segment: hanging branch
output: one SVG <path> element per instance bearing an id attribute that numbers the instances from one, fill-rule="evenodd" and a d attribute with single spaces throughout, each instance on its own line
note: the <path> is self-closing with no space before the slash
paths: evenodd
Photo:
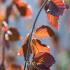
<path id="1" fill-rule="evenodd" d="M 34 22 L 33 27 L 31 32 L 29 41 L 28 46 L 28 50 L 26 56 L 25 62 L 24 69 L 25 70 L 27 65 L 27 60 L 29 63 L 30 52 L 32 52 L 31 47 L 30 49 L 30 45 L 32 38 L 33 32 L 35 28 L 36 23 L 40 14 L 42 10 L 46 5 L 49 1 L 47 0 L 45 0 L 40 9 L 38 13 Z"/>
<path id="2" fill-rule="evenodd" d="M 4 62 L 5 64 L 5 46 L 9 47 L 7 46 L 9 46 L 8 43 L 6 43 L 4 36 L 5 35 L 5 31 L 4 30 L 3 36 L 3 40 L 2 53 L 2 61 L 0 65 L 0 70 L 6 70 L 5 66 Z M 7 8 L 6 14 L 6 17 L 3 23 L 3 21 L 2 20 L 3 27 L 7 24 L 4 24 L 5 20 L 6 21 L 8 25 L 8 18 L 11 12 L 10 9 L 11 11 L 11 7 Z M 4 3 L 5 1 L 6 0 L 1 1 Z"/>

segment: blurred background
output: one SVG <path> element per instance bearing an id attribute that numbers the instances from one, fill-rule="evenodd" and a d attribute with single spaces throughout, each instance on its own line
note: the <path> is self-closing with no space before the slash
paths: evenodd
<path id="1" fill-rule="evenodd" d="M 50 38 L 49 38 L 42 40 L 43 43 L 49 45 L 49 46 L 51 49 L 51 53 L 54 57 L 56 61 L 55 63 L 51 68 L 51 70 L 70 70 L 70 9 L 65 9 L 63 14 L 64 15 L 60 16 L 58 23 L 59 22 L 60 27 L 59 31 L 55 30 L 49 23 L 48 18 L 47 20 L 47 15 L 43 9 L 39 17 L 35 28 L 37 28 L 42 25 L 47 25 L 51 27 L 51 29 L 52 27 L 54 31 L 58 34 L 60 43 L 59 49 L 61 50 L 57 51 L 54 47 L 53 49 L 54 44 L 52 42 Z M 30 4 L 32 8 L 33 14 L 32 18 L 29 19 L 21 17 L 22 16 L 16 15 L 18 16 L 14 19 L 10 17 L 9 17 L 8 21 L 10 21 L 8 23 L 10 27 L 12 26 L 17 28 L 19 32 L 22 36 L 23 39 L 22 40 L 17 42 L 13 44 L 15 46 L 12 46 L 17 48 L 15 49 L 16 51 L 20 48 L 21 48 L 22 45 L 27 34 L 31 32 L 33 24 L 33 23 L 40 8 L 38 5 L 38 0 L 24 0 L 22 1 L 26 2 Z M 15 56 L 18 58 L 16 58 L 17 60 L 17 64 L 24 66 L 24 61 L 25 63 L 24 58 L 25 57 L 20 56 Z M 3 4 L 3 8 L 8 7 L 6 6 L 10 5 L 12 0 L 6 0 L 6 2 L 7 3 Z M 70 4 L 70 0 L 65 0 L 66 4 Z M 0 3 L 0 9 L 2 5 Z M 8 55 L 8 52 L 7 53 Z"/>

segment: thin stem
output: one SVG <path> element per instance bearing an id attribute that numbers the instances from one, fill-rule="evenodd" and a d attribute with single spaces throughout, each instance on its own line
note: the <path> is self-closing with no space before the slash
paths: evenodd
<path id="1" fill-rule="evenodd" d="M 33 27 L 31 32 L 29 41 L 28 45 L 28 49 L 26 57 L 26 59 L 28 59 L 30 53 L 28 52 L 31 52 L 30 47 L 31 49 L 30 44 L 32 40 L 33 31 L 34 31 L 36 23 L 41 12 L 43 8 L 44 8 L 48 1 L 46 0 L 45 0 L 40 9 L 38 13 L 34 22 Z M 26 61 L 25 64 L 24 68 L 25 68 L 27 67 L 25 67 L 27 63 L 26 64 L 27 60 L 24 60 Z M 26 69 L 24 69 L 24 70 L 25 70 Z"/>

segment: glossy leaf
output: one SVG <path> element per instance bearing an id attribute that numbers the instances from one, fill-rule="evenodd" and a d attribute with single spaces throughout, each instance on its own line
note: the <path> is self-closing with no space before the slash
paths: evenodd
<path id="1" fill-rule="evenodd" d="M 33 34 L 38 38 L 45 38 L 49 36 L 51 37 L 55 35 L 54 31 L 48 26 L 47 26 L 44 25 L 40 27 L 36 29 L 35 33 Z"/>
<path id="2" fill-rule="evenodd" d="M 42 66 L 43 69 L 43 66 L 48 68 L 48 67 L 51 67 L 53 63 L 54 64 L 55 61 L 53 56 L 50 54 L 45 52 L 41 52 L 37 54 L 34 59 L 37 62 L 37 65 L 39 65 L 40 67 Z M 40 65 L 41 65 L 41 66 Z M 43 65 L 43 66 L 42 66 Z"/>
<path id="3" fill-rule="evenodd" d="M 7 40 L 10 41 L 19 41 L 21 37 L 21 36 L 17 29 L 13 27 L 10 27 L 6 33 L 5 34 L 5 39 L 8 38 Z"/>
<path id="4" fill-rule="evenodd" d="M 26 36 L 26 37 L 22 46 L 19 50 L 17 55 L 23 56 L 26 57 L 27 52 L 28 48 L 29 36 L 30 35 Z"/>
<path id="5" fill-rule="evenodd" d="M 50 48 L 47 46 L 43 44 L 41 44 L 41 41 L 36 39 L 33 39 L 32 41 L 31 50 L 32 48 L 32 53 L 36 55 L 37 53 L 41 52 L 45 52 L 50 53 Z M 26 57 L 26 53 L 28 49 L 27 45 L 28 47 L 29 38 L 26 38 L 25 43 L 23 43 L 22 48 L 18 51 L 18 55 L 22 55 L 20 56 L 24 55 L 22 56 Z"/>
<path id="6" fill-rule="evenodd" d="M 59 28 L 58 17 L 53 15 L 49 13 L 47 13 L 48 20 L 51 25 L 58 30 Z"/>
<path id="7" fill-rule="evenodd" d="M 45 9 L 44 7 L 46 14 L 47 12 L 47 15 L 49 22 L 55 29 L 59 30 L 59 23 L 58 25 L 59 16 L 63 14 L 64 10 L 66 7 L 66 6 L 63 0 L 49 0 L 46 4 Z M 40 4 L 42 5 L 44 1 L 45 0 L 39 0 Z"/>
<path id="8" fill-rule="evenodd" d="M 56 6 L 60 7 L 64 7 L 65 8 L 64 0 L 52 0 L 53 4 L 54 2 Z"/>
<path id="9" fill-rule="evenodd" d="M 32 42 L 32 51 L 35 55 L 39 53 L 40 52 L 45 52 L 50 53 L 50 48 L 46 45 L 41 43 L 41 41 L 37 39 L 33 39 Z"/>
<path id="10" fill-rule="evenodd" d="M 23 2 L 20 0 L 16 1 L 15 0 L 15 4 L 19 11 L 21 15 L 22 16 L 28 18 L 32 17 L 33 12 L 32 11 L 31 6 L 27 3 Z"/>

